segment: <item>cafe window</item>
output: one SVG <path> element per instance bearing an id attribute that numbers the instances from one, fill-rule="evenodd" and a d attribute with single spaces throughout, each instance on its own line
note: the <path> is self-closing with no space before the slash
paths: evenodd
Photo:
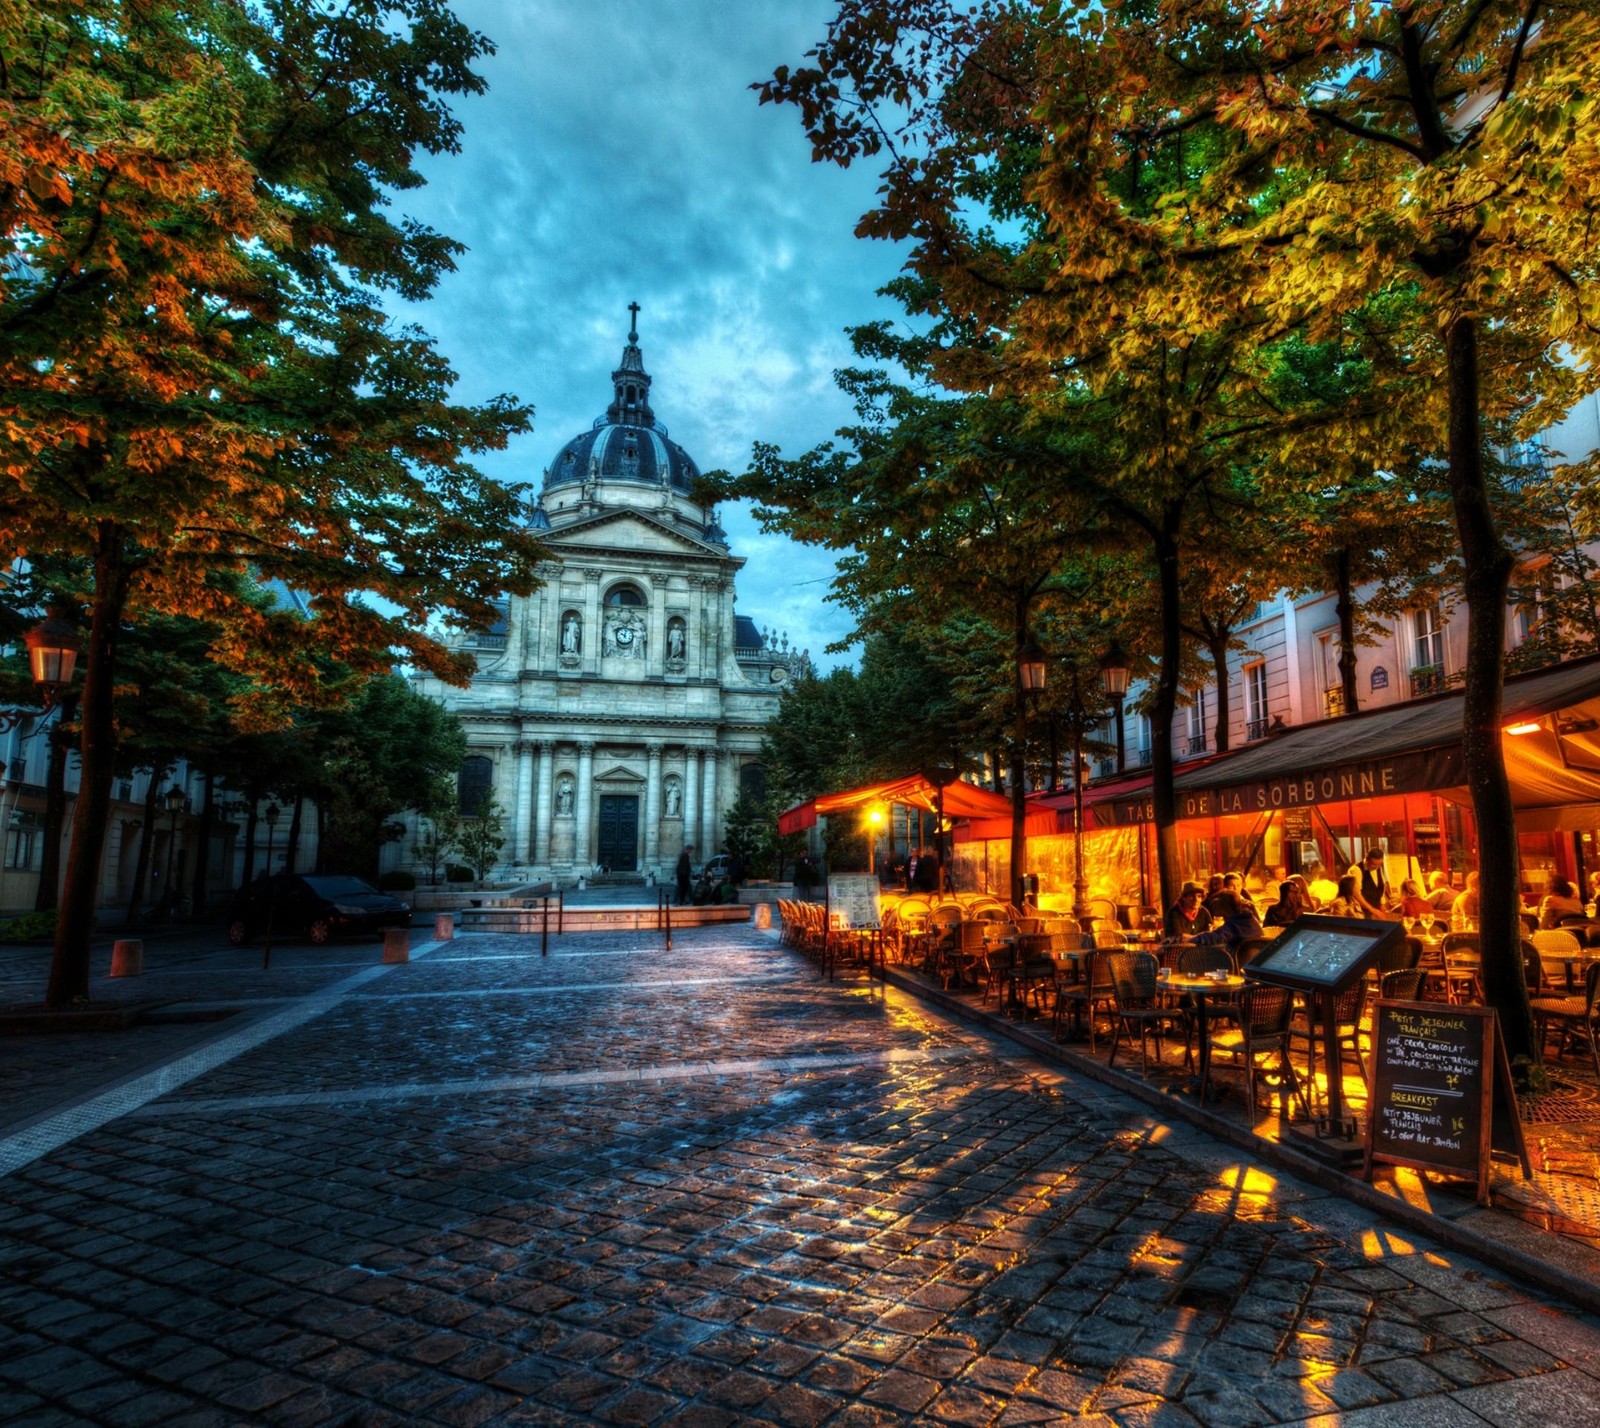
<path id="1" fill-rule="evenodd" d="M 1443 674 L 1445 659 L 1444 631 L 1440 609 L 1437 605 L 1420 608 L 1413 612 L 1413 668 L 1431 668 Z"/>

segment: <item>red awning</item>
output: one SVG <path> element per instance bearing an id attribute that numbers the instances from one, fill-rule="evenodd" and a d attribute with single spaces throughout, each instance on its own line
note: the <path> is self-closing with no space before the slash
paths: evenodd
<path id="1" fill-rule="evenodd" d="M 780 815 L 778 825 L 781 834 L 791 834 L 814 825 L 818 818 L 874 804 L 906 803 L 930 812 L 939 812 L 941 792 L 944 817 L 963 818 L 1009 816 L 1011 802 L 1005 797 L 960 780 L 939 788 L 921 775 L 912 775 L 905 778 L 846 791 L 822 795 L 790 808 Z"/>

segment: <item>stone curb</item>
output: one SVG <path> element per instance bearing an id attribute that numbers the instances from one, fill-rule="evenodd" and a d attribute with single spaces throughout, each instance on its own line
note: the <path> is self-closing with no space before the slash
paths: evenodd
<path id="1" fill-rule="evenodd" d="M 1181 1120 L 1249 1153 L 1260 1161 L 1378 1213 L 1397 1224 L 1478 1258 L 1501 1272 L 1563 1298 L 1588 1312 L 1600 1314 L 1600 1256 L 1583 1246 L 1512 1221 L 1503 1226 L 1527 1237 L 1527 1246 L 1518 1246 L 1482 1229 L 1422 1209 L 1280 1143 L 1255 1136 L 1248 1129 L 1204 1107 L 1173 1096 L 1139 1078 L 1126 1075 L 995 1013 L 988 1012 L 890 967 L 882 976 L 887 983 L 958 1018 L 1003 1036 L 1037 1056 L 1120 1091 L 1174 1119 Z M 1476 1211 L 1478 1216 L 1495 1216 L 1494 1211 Z"/>

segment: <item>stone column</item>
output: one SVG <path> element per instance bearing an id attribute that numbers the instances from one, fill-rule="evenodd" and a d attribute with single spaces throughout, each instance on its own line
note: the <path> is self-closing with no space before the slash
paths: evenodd
<path id="1" fill-rule="evenodd" d="M 684 751 L 684 772 L 682 814 L 682 837 L 684 844 L 693 846 L 703 862 L 705 855 L 699 845 L 698 813 L 699 801 L 699 750 L 687 746 Z"/>
<path id="2" fill-rule="evenodd" d="M 511 843 L 513 865 L 523 865 L 529 857 L 531 845 L 533 782 L 533 745 L 525 741 L 517 745 L 517 780 Z"/>
<path id="3" fill-rule="evenodd" d="M 538 756 L 537 795 L 534 815 L 534 843 L 533 862 L 547 868 L 550 861 L 550 837 L 553 818 L 553 747 L 550 741 L 540 741 L 537 746 Z"/>
<path id="4" fill-rule="evenodd" d="M 644 860 L 648 869 L 654 870 L 660 859 L 660 839 L 662 769 L 661 764 L 662 748 L 661 744 L 649 744 L 647 748 L 647 783 L 646 794 Z"/>
<path id="5" fill-rule="evenodd" d="M 601 607 L 599 601 L 599 584 L 604 572 L 597 568 L 586 568 L 583 572 L 585 581 L 582 668 L 585 673 L 594 674 L 600 670 L 603 639 Z M 580 840 L 585 836 L 580 831 Z"/>
<path id="6" fill-rule="evenodd" d="M 714 747 L 704 752 L 701 809 L 701 843 L 707 857 L 716 853 L 719 823 L 717 796 L 718 781 L 717 777 L 718 751 Z"/>
<path id="7" fill-rule="evenodd" d="M 582 873 L 587 873 L 593 866 L 592 839 L 592 792 L 594 743 L 582 742 L 578 744 L 579 754 L 575 808 L 576 824 L 575 862 Z"/>

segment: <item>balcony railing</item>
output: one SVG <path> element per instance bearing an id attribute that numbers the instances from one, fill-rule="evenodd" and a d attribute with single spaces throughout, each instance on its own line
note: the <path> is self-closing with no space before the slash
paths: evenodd
<path id="1" fill-rule="evenodd" d="M 1097 765 L 1099 777 L 1108 777 L 1116 773 L 1116 762 L 1115 757 L 1101 758 Z"/>
<path id="2" fill-rule="evenodd" d="M 470 644 L 477 648 L 488 650 L 504 650 L 507 645 L 507 635 L 503 633 L 473 632 L 470 637 Z"/>
<path id="3" fill-rule="evenodd" d="M 1261 740 L 1267 737 L 1269 730 L 1269 720 L 1265 717 L 1253 719 L 1245 721 L 1245 740 L 1249 742 Z"/>
<path id="4" fill-rule="evenodd" d="M 1410 675 L 1410 683 L 1412 698 L 1419 698 L 1438 693 L 1443 689 L 1443 672 L 1438 669 L 1424 669 L 1414 669 Z"/>
<path id="5" fill-rule="evenodd" d="M 1128 760 L 1130 765 L 1136 767 L 1148 766 L 1152 761 L 1152 750 L 1147 747 L 1141 747 L 1131 753 Z"/>
<path id="6" fill-rule="evenodd" d="M 1323 691 L 1323 702 L 1324 716 L 1330 718 L 1341 717 L 1347 712 L 1343 688 L 1330 688 Z"/>

